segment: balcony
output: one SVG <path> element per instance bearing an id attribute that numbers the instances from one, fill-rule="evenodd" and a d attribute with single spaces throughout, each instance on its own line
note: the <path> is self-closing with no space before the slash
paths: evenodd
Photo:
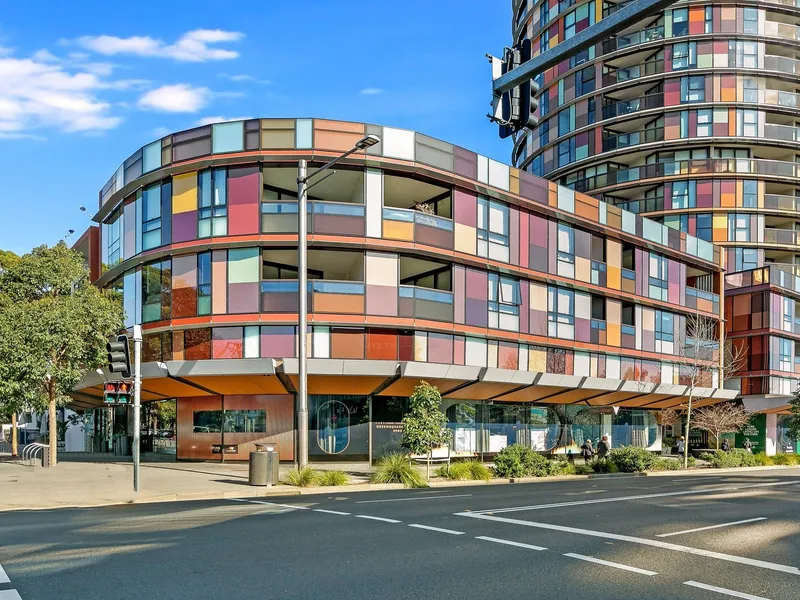
<path id="1" fill-rule="evenodd" d="M 364 282 L 315 280 L 308 282 L 308 311 L 315 313 L 358 314 L 365 314 L 365 286 Z M 265 313 L 298 313 L 298 280 L 267 280 L 261 282 L 261 310 Z"/>
<path id="2" fill-rule="evenodd" d="M 400 285 L 399 290 L 399 316 L 404 317 L 441 321 L 452 323 L 454 319 L 454 297 L 452 292 L 430 289 L 422 287 Z"/>
<path id="3" fill-rule="evenodd" d="M 609 203 L 622 209 L 636 214 L 654 212 L 659 212 L 664 210 L 664 196 L 657 196 L 655 197 L 631 200 L 622 202 L 613 200 L 607 200 Z"/>
<path id="4" fill-rule="evenodd" d="M 595 319 L 591 319 L 590 324 L 590 343 L 606 345 L 607 341 L 607 324 L 605 320 Z"/>
<path id="5" fill-rule="evenodd" d="M 786 57 L 771 55 L 764 55 L 764 69 L 768 71 L 777 71 L 790 74 L 800 74 L 800 60 L 798 60 Z"/>
<path id="6" fill-rule="evenodd" d="M 308 229 L 310 233 L 364 237 L 365 233 L 365 208 L 363 204 L 318 201 L 308 202 Z M 261 202 L 262 233 L 298 233 L 298 202 Z"/>
<path id="7" fill-rule="evenodd" d="M 719 308 L 719 295 L 695 288 L 686 287 L 686 308 L 695 309 L 716 314 L 718 314 Z"/>
<path id="8" fill-rule="evenodd" d="M 410 209 L 385 207 L 383 211 L 383 238 L 424 244 L 450 250 L 454 249 L 454 227 L 451 219 Z"/>
<path id="9" fill-rule="evenodd" d="M 602 83 L 604 87 L 613 85 L 627 81 L 635 80 L 644 77 L 652 75 L 660 74 L 664 72 L 664 59 L 655 59 L 653 60 L 644 62 L 640 64 L 625 68 L 619 68 L 603 74 Z"/>
<path id="10" fill-rule="evenodd" d="M 664 127 L 658 127 L 635 132 L 615 135 L 610 135 L 604 132 L 604 137 L 602 141 L 602 146 L 603 152 L 613 151 L 618 149 L 636 146 L 648 143 L 660 142 L 664 140 Z"/>
<path id="11" fill-rule="evenodd" d="M 622 268 L 621 273 L 621 280 L 622 291 L 627 292 L 625 293 L 635 294 L 636 280 L 636 274 L 634 270 L 625 268 Z"/>
<path id="12" fill-rule="evenodd" d="M 620 101 L 605 105 L 602 109 L 602 116 L 604 120 L 626 115 L 635 112 L 650 109 L 664 107 L 664 93 L 656 93 L 629 100 Z"/>
<path id="13" fill-rule="evenodd" d="M 800 40 L 800 27 L 790 24 L 773 21 L 764 21 L 764 35 L 770 37 L 780 38 L 792 40 Z"/>
<path id="14" fill-rule="evenodd" d="M 765 228 L 763 244 L 782 246 L 796 246 L 800 245 L 800 231 L 797 231 L 789 229 Z"/>
<path id="15" fill-rule="evenodd" d="M 602 46 L 602 53 L 606 54 L 629 47 L 645 43 L 665 39 L 664 26 L 655 26 L 644 30 L 632 32 L 631 34 L 617 35 L 607 40 L 604 40 Z"/>
<path id="16" fill-rule="evenodd" d="M 793 108 L 800 106 L 800 95 L 795 93 L 778 90 L 765 90 L 743 89 L 743 102 L 769 105 Z"/>
<path id="17" fill-rule="evenodd" d="M 794 196 L 771 194 L 765 194 L 764 199 L 764 209 L 784 211 L 800 211 L 800 198 Z"/>

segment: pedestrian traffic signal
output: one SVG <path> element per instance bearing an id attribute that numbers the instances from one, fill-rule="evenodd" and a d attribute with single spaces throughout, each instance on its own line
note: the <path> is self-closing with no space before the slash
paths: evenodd
<path id="1" fill-rule="evenodd" d="M 114 382 L 104 382 L 104 403 L 109 404 L 130 404 L 133 387 L 130 382 L 120 381 Z"/>
<path id="2" fill-rule="evenodd" d="M 116 341 L 108 342 L 106 346 L 108 354 L 108 368 L 111 373 L 119 373 L 124 378 L 130 378 L 131 372 L 129 346 L 127 335 L 118 335 Z"/>

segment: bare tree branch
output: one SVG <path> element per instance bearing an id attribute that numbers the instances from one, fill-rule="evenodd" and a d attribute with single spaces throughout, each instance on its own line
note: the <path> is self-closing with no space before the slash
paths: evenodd
<path id="1" fill-rule="evenodd" d="M 714 437 L 716 441 L 716 448 L 719 449 L 720 445 L 720 438 L 722 434 L 739 430 L 750 422 L 750 416 L 742 406 L 732 402 L 726 402 L 700 409 L 696 413 L 694 419 L 694 427 L 698 429 L 706 431 Z"/>

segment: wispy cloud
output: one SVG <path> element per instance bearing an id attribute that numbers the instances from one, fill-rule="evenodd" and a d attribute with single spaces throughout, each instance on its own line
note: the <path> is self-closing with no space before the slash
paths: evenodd
<path id="1" fill-rule="evenodd" d="M 383 93 L 384 90 L 380 88 L 362 88 L 359 93 L 362 95 L 377 95 Z"/>
<path id="2" fill-rule="evenodd" d="M 166 58 L 183 62 L 199 62 L 236 59 L 239 55 L 237 51 L 211 46 L 218 44 L 236 42 L 244 38 L 244 34 L 240 32 L 204 29 L 198 29 L 184 33 L 173 44 L 168 44 L 161 40 L 147 36 L 135 36 L 124 38 L 109 35 L 91 36 L 82 36 L 73 42 L 80 47 L 102 55 L 130 55 L 143 57 Z"/>
<path id="3" fill-rule="evenodd" d="M 255 83 L 263 85 L 267 85 L 273 83 L 267 79 L 260 79 L 252 75 L 246 74 L 232 74 L 222 73 L 218 76 L 233 82 L 241 83 L 244 82 Z"/>
<path id="4" fill-rule="evenodd" d="M 160 139 L 173 132 L 170 128 L 164 127 L 163 126 L 154 128 L 151 132 L 151 135 L 155 137 Z"/>
<path id="5" fill-rule="evenodd" d="M 206 105 L 211 94 L 209 89 L 205 87 L 193 87 L 187 84 L 174 84 L 172 85 L 165 85 L 146 92 L 138 101 L 139 107 L 144 109 L 178 113 L 183 112 L 195 113 Z"/>
<path id="6" fill-rule="evenodd" d="M 243 121 L 248 120 L 253 118 L 249 116 L 239 117 L 210 116 L 199 119 L 196 124 L 199 126 L 207 125 L 217 123 L 229 122 L 238 121 Z"/>

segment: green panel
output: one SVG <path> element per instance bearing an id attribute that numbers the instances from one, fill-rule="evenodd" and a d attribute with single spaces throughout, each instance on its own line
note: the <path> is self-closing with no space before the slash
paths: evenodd
<path id="1" fill-rule="evenodd" d="M 228 252 L 228 284 L 241 283 L 255 283 L 259 282 L 260 260 L 260 253 L 258 248 L 246 248 L 242 249 L 230 249 Z"/>
<path id="2" fill-rule="evenodd" d="M 749 439 L 752 445 L 752 449 L 753 453 L 765 451 L 766 445 L 766 428 L 767 414 L 756 414 L 751 417 L 749 425 L 744 428 L 742 432 L 735 434 L 735 446 L 741 449 L 745 438 Z M 727 435 L 725 437 L 732 437 Z"/>
<path id="3" fill-rule="evenodd" d="M 220 123 L 212 126 L 212 153 L 235 152 L 243 151 L 243 123 L 242 121 L 227 123 Z"/>

